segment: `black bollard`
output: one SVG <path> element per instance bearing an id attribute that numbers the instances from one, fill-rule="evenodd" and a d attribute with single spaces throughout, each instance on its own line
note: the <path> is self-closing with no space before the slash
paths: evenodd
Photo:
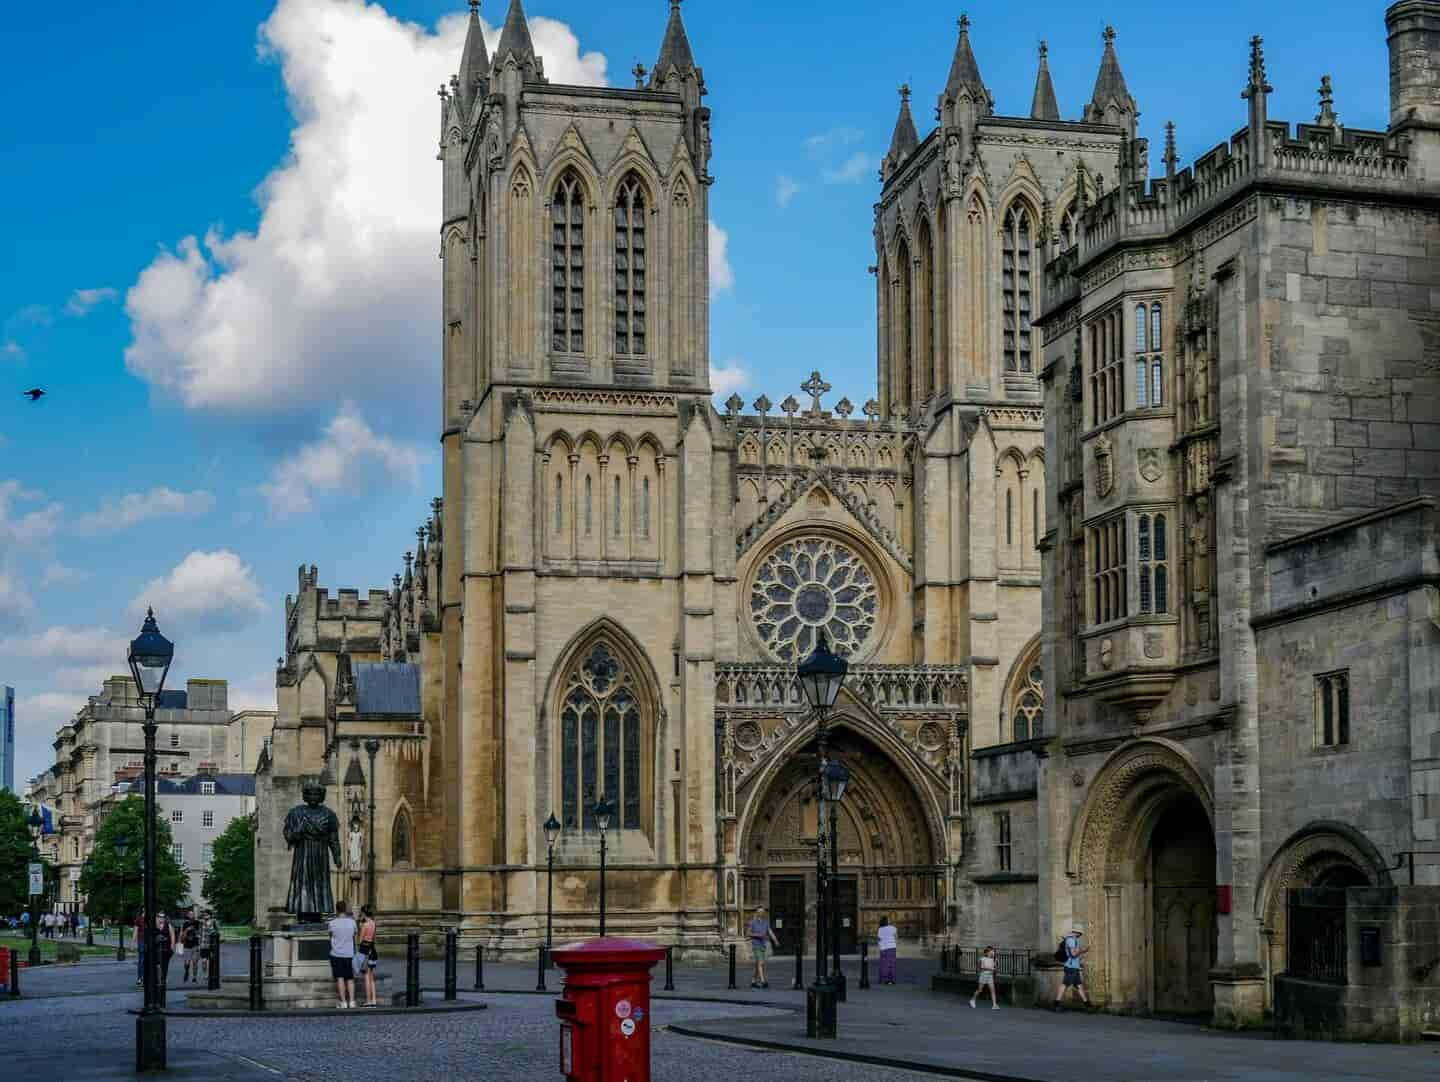
<path id="1" fill-rule="evenodd" d="M 792 990 L 801 990 L 803 987 L 803 943 L 797 943 L 795 951 L 795 974 L 792 986 Z"/>
<path id="2" fill-rule="evenodd" d="M 860 945 L 860 971 L 859 988 L 862 990 L 870 988 L 870 983 L 868 975 L 868 941 L 862 941 Z"/>
<path id="3" fill-rule="evenodd" d="M 484 991 L 483 970 L 483 945 L 477 944 L 475 948 L 475 973 L 474 990 L 479 991 Z"/>
<path id="4" fill-rule="evenodd" d="M 673 946 L 667 946 L 665 962 L 666 966 L 665 971 L 665 982 L 663 990 L 668 991 L 674 991 L 675 987 L 673 977 Z"/>
<path id="5" fill-rule="evenodd" d="M 9 949 L 9 958 L 10 986 L 9 992 L 11 997 L 17 997 L 21 996 L 20 985 L 20 952 L 15 949 Z"/>
<path id="6" fill-rule="evenodd" d="M 420 1002 L 419 965 L 420 946 L 419 941 L 419 932 L 412 931 L 407 934 L 406 982 L 405 1003 L 406 1007 L 417 1007 Z"/>
<path id="7" fill-rule="evenodd" d="M 86 926 L 86 946 L 94 946 L 93 933 L 93 923 L 87 917 Z"/>
<path id="8" fill-rule="evenodd" d="M 444 998 L 447 1002 L 456 1000 L 458 950 L 456 929 L 448 928 L 445 935 L 444 980 Z"/>
<path id="9" fill-rule="evenodd" d="M 220 989 L 221 985 L 220 952 L 220 936 L 217 931 L 210 935 L 208 946 L 209 956 L 208 983 L 208 990 L 214 991 Z"/>
<path id="10" fill-rule="evenodd" d="M 547 953 L 547 949 L 543 943 L 537 948 L 537 979 L 536 992 L 547 992 L 545 975 L 548 964 Z"/>
<path id="11" fill-rule="evenodd" d="M 732 990 L 736 989 L 736 945 L 730 944 L 728 954 L 728 989 Z"/>
<path id="12" fill-rule="evenodd" d="M 249 1010 L 254 1011 L 261 1011 L 265 1010 L 263 982 L 263 941 L 260 935 L 253 935 L 249 942 Z"/>

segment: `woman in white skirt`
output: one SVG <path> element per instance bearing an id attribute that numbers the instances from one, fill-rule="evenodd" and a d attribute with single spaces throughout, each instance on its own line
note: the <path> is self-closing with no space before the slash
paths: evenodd
<path id="1" fill-rule="evenodd" d="M 992 945 L 986 947 L 979 960 L 977 988 L 968 1003 L 972 1009 L 976 1007 L 976 1000 L 982 990 L 988 987 L 992 1004 L 992 1010 L 999 1010 L 998 1001 L 996 997 L 995 979 L 996 964 L 995 949 Z"/>

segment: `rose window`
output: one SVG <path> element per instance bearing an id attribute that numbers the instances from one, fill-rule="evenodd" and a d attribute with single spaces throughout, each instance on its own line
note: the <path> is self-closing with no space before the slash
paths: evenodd
<path id="1" fill-rule="evenodd" d="M 806 538 L 783 544 L 763 561 L 751 588 L 750 607 L 754 627 L 771 655 L 784 662 L 797 662 L 812 653 L 820 630 L 824 628 L 833 651 L 845 657 L 856 654 L 874 631 L 878 612 L 878 592 L 871 570 L 852 548 L 829 538 Z"/>

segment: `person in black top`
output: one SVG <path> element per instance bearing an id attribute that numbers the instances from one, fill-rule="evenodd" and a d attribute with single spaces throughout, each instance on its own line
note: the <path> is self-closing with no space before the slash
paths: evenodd
<path id="1" fill-rule="evenodd" d="M 192 910 L 186 915 L 179 935 L 180 943 L 183 949 L 183 968 L 182 983 L 187 982 L 198 983 L 201 958 L 199 951 L 200 945 L 200 925 Z"/>

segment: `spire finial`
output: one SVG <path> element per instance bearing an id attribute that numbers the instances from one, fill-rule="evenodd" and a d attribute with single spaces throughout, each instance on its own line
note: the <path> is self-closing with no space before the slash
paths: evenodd
<path id="1" fill-rule="evenodd" d="M 1108 46 L 1113 46 L 1116 39 L 1116 31 L 1113 25 L 1107 25 L 1104 30 L 1103 35 L 1104 42 Z"/>
<path id="2" fill-rule="evenodd" d="M 967 13 L 962 13 L 958 22 L 959 30 L 962 35 L 967 34 L 971 25 L 971 21 Z"/>
<path id="3" fill-rule="evenodd" d="M 1267 83 L 1263 45 L 1263 38 L 1257 34 L 1251 38 L 1250 67 L 1249 84 L 1241 96 L 1248 99 L 1257 93 L 1270 93 L 1274 88 Z"/>
<path id="4" fill-rule="evenodd" d="M 469 0 L 469 8 L 472 14 L 478 15 L 480 8 L 480 0 Z"/>
<path id="5" fill-rule="evenodd" d="M 1168 171 L 1172 171 L 1178 161 L 1175 136 L 1176 128 L 1174 122 L 1170 121 L 1166 125 L 1166 139 L 1164 161 Z"/>
<path id="6" fill-rule="evenodd" d="M 1039 43 L 1039 57 L 1042 63 L 1046 61 L 1048 56 L 1048 45 L 1046 41 L 1042 39 Z"/>
<path id="7" fill-rule="evenodd" d="M 902 102 L 909 102 L 911 95 L 911 89 L 908 83 L 900 85 L 899 90 L 899 95 Z"/>
<path id="8" fill-rule="evenodd" d="M 1327 74 L 1322 76 L 1320 86 L 1318 90 L 1320 111 L 1316 118 L 1316 124 L 1334 128 L 1339 127 L 1339 119 L 1333 108 L 1333 92 L 1331 76 Z"/>

